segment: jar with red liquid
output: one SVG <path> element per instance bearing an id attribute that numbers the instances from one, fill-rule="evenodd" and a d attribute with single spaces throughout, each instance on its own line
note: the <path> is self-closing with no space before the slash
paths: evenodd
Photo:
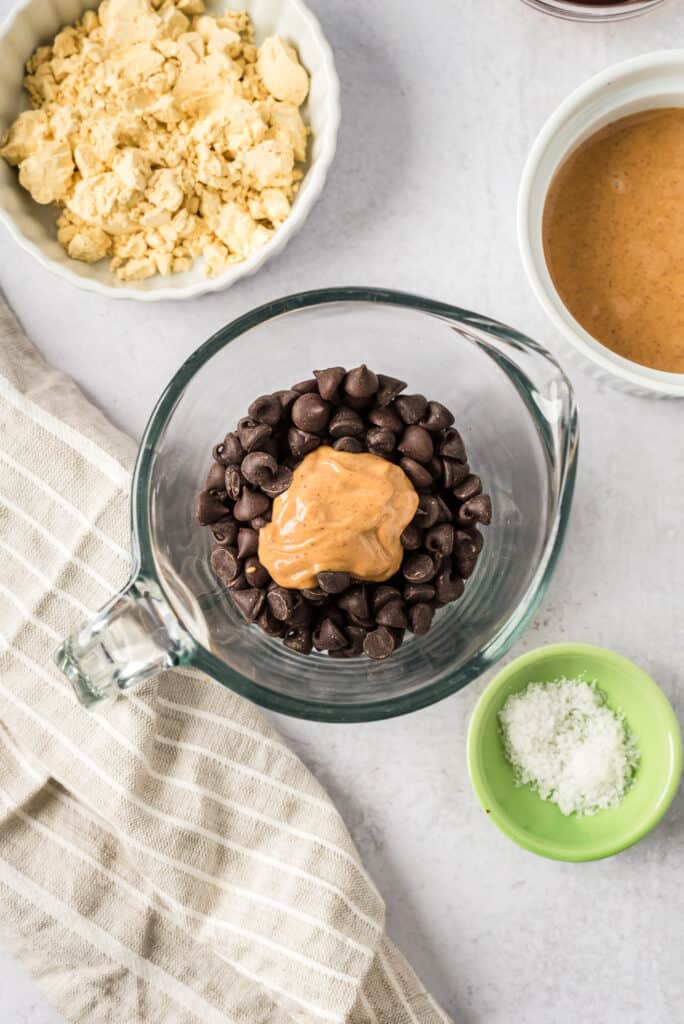
<path id="1" fill-rule="evenodd" d="M 533 8 L 566 20 L 590 22 L 597 21 L 617 21 L 636 16 L 646 12 L 662 4 L 665 0 L 522 0 Z"/>

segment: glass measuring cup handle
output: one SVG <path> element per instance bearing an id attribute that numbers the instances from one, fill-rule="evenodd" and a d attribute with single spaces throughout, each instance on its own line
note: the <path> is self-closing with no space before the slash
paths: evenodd
<path id="1" fill-rule="evenodd" d="M 187 662 L 194 647 L 194 642 L 182 629 L 155 582 L 137 576 L 87 623 L 65 640 L 55 655 L 55 662 L 72 684 L 79 701 L 87 707 L 112 699 L 121 692 L 131 690 L 159 672 Z"/>

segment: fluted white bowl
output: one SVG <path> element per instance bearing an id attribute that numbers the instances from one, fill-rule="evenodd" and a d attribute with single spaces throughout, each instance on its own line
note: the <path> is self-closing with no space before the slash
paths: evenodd
<path id="1" fill-rule="evenodd" d="M 269 258 L 282 251 L 291 237 L 299 230 L 320 194 L 334 156 L 340 115 L 339 88 L 332 52 L 315 17 L 301 0 L 207 0 L 207 10 L 215 15 L 227 9 L 247 10 L 253 19 L 258 43 L 276 33 L 295 45 L 311 79 L 310 93 L 302 113 L 312 132 L 309 155 L 305 175 L 290 214 L 265 246 L 212 279 L 205 276 L 200 260 L 186 273 L 125 284 L 117 281 L 106 260 L 96 264 L 86 264 L 71 259 L 56 240 L 56 209 L 37 205 L 19 183 L 16 171 L 0 159 L 0 219 L 20 246 L 34 256 L 43 266 L 79 287 L 113 297 L 150 301 L 185 299 L 228 288 L 238 280 L 258 270 Z M 50 41 L 61 28 L 76 21 L 86 10 L 97 8 L 101 0 L 21 0 L 0 28 L 0 134 L 6 130 L 20 112 L 30 106 L 23 85 L 24 65 L 36 47 Z"/>

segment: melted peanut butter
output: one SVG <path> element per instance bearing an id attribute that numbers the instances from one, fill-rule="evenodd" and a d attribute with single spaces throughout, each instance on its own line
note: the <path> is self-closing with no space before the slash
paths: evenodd
<path id="1" fill-rule="evenodd" d="M 667 108 L 638 113 L 614 122 L 582 143 L 560 168 L 552 182 L 546 202 L 543 221 L 544 250 L 549 271 L 560 296 L 570 313 L 596 340 L 627 359 L 659 370 L 684 373 L 684 108 Z"/>
<path id="2" fill-rule="evenodd" d="M 317 585 L 316 574 L 325 571 L 347 572 L 359 580 L 378 582 L 388 579 L 399 569 L 403 555 L 400 535 L 416 514 L 419 498 L 413 486 L 401 468 L 373 454 L 340 452 L 323 445 L 307 455 L 295 470 L 290 488 L 273 501 L 272 522 L 260 530 L 258 555 L 261 562 L 279 586 L 296 589 L 311 588 Z"/>

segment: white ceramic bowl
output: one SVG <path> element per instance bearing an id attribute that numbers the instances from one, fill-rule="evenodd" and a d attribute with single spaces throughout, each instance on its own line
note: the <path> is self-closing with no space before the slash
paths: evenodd
<path id="1" fill-rule="evenodd" d="M 280 252 L 303 223 L 322 190 L 335 150 L 340 114 L 338 80 L 331 51 L 314 16 L 301 0 L 207 0 L 207 11 L 216 14 L 227 9 L 248 10 L 256 27 L 257 43 L 275 33 L 295 44 L 311 79 L 310 93 L 302 114 L 312 130 L 308 168 L 288 218 L 264 247 L 214 278 L 206 278 L 199 262 L 187 273 L 123 284 L 118 282 L 105 260 L 93 266 L 70 259 L 56 240 L 55 208 L 38 206 L 19 184 L 16 171 L 0 159 L 0 218 L 17 242 L 46 268 L 82 288 L 112 297 L 149 301 L 185 299 L 228 288 L 239 279 L 256 271 L 272 256 Z M 20 111 L 30 106 L 23 86 L 24 64 L 37 46 L 51 40 L 60 28 L 77 20 L 86 10 L 98 7 L 101 0 L 22 0 L 0 28 L 0 135 L 5 131 Z"/>
<path id="2" fill-rule="evenodd" d="M 684 50 L 671 50 L 649 54 L 617 64 L 602 72 L 574 91 L 547 120 L 533 146 L 523 172 L 518 199 L 518 234 L 522 260 L 533 290 L 552 322 L 569 343 L 593 364 L 596 373 L 625 390 L 648 395 L 684 397 L 684 374 L 670 373 L 642 366 L 620 356 L 599 343 L 574 318 L 565 306 L 555 288 L 544 257 L 542 237 L 542 217 L 548 189 L 555 172 L 568 155 L 585 139 L 604 126 L 620 118 L 643 110 L 673 106 L 684 107 Z"/>

